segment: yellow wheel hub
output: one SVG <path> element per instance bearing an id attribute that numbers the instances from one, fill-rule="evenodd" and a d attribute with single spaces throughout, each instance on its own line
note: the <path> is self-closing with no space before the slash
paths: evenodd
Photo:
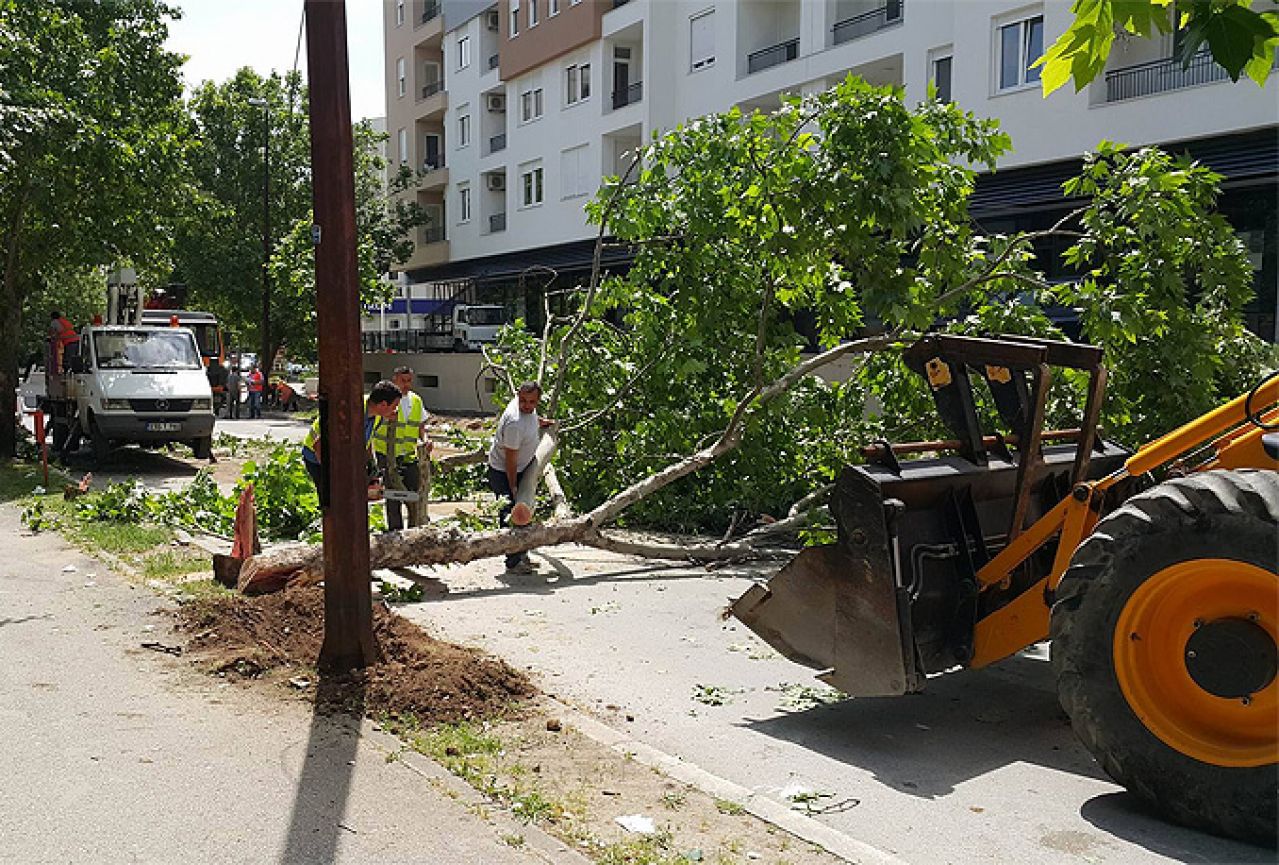
<path id="1" fill-rule="evenodd" d="M 1227 559 L 1199 559 L 1179 563 L 1157 572 L 1136 589 L 1121 612 L 1114 631 L 1113 657 L 1118 683 L 1131 709 L 1153 734 L 1180 753 L 1209 764 L 1231 767 L 1261 766 L 1279 762 L 1279 684 L 1276 680 L 1276 648 L 1279 631 L 1279 576 L 1262 568 Z"/>

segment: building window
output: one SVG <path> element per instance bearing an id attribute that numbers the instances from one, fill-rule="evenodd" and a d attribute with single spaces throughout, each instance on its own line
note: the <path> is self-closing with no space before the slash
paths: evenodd
<path id="1" fill-rule="evenodd" d="M 459 200 L 459 223 L 470 223 L 472 216 L 471 191 L 469 184 L 460 184 L 458 188 Z"/>
<path id="2" fill-rule="evenodd" d="M 469 114 L 460 114 L 458 120 L 458 145 L 460 149 L 466 147 L 470 144 L 471 132 L 471 119 Z"/>
<path id="3" fill-rule="evenodd" d="M 714 37 L 714 11 L 710 10 L 690 18 L 690 66 L 692 70 L 696 70 L 713 66 L 715 60 Z"/>
<path id="4" fill-rule="evenodd" d="M 537 0 L 528 0 L 528 11 L 529 27 L 531 28 L 536 26 L 539 22 Z"/>
<path id="5" fill-rule="evenodd" d="M 589 157 L 589 145 L 584 144 L 561 152 L 561 197 L 565 199 L 588 195 L 593 192 L 598 178 L 591 172 Z"/>
<path id="6" fill-rule="evenodd" d="M 518 0 L 512 0 L 510 7 L 510 38 L 515 38 L 519 32 L 519 5 Z"/>
<path id="7" fill-rule="evenodd" d="M 543 169 L 540 163 L 527 163 L 520 167 L 521 179 L 521 206 L 526 208 L 540 205 L 543 201 Z"/>
<path id="8" fill-rule="evenodd" d="M 566 67 L 566 86 L 565 101 L 567 105 L 573 105 L 590 97 L 590 64 L 575 64 Z"/>
<path id="9" fill-rule="evenodd" d="M 936 98 L 941 102 L 949 104 L 952 100 L 951 88 L 953 59 L 951 55 L 933 57 L 931 62 L 930 79 L 936 90 Z"/>
<path id="10" fill-rule="evenodd" d="M 558 14 L 560 10 L 560 0 L 549 0 L 549 8 L 548 17 L 552 17 Z"/>
<path id="11" fill-rule="evenodd" d="M 470 50 L 470 40 L 469 36 L 464 36 L 458 39 L 457 46 L 457 69 L 464 69 L 468 67 L 471 61 Z"/>
<path id="12" fill-rule="evenodd" d="M 439 388 L 439 379 L 437 375 L 418 375 L 417 378 L 419 387 L 426 388 Z"/>
<path id="13" fill-rule="evenodd" d="M 536 88 L 521 93 L 521 122 L 529 122 L 540 118 L 543 114 L 543 88 Z"/>
<path id="14" fill-rule="evenodd" d="M 406 80 L 406 68 L 405 59 L 401 57 L 396 60 L 397 92 L 399 97 L 405 96 L 407 87 Z"/>
<path id="15" fill-rule="evenodd" d="M 1040 69 L 1031 67 L 1043 53 L 1043 17 L 1040 15 L 998 27 L 999 47 L 999 91 L 1035 84 L 1040 78 Z"/>
<path id="16" fill-rule="evenodd" d="M 409 161 L 407 129 L 399 128 L 397 135 L 398 160 L 402 164 L 407 164 Z"/>
<path id="17" fill-rule="evenodd" d="M 396 0 L 396 27 L 403 25 L 405 18 L 405 0 Z"/>

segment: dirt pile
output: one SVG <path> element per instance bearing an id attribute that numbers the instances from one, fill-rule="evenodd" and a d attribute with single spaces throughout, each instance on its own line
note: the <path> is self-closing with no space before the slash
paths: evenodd
<path id="1" fill-rule="evenodd" d="M 300 587 L 258 597 L 231 595 L 200 599 L 179 608 L 178 630 L 189 635 L 187 650 L 214 671 L 235 678 L 290 680 L 293 686 L 315 692 L 317 704 L 326 709 L 361 713 L 376 717 L 384 713 L 413 717 L 423 725 L 493 717 L 509 712 L 536 692 L 525 676 L 502 661 L 473 650 L 436 640 L 380 603 L 374 606 L 374 630 L 382 660 L 365 670 L 338 677 L 324 677 L 315 688 L 311 683 L 323 638 L 324 600 L 322 587 Z"/>

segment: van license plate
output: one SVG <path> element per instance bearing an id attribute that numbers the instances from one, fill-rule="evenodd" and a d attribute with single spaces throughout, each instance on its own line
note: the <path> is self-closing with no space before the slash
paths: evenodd
<path id="1" fill-rule="evenodd" d="M 177 422 L 148 422 L 145 429 L 149 432 L 178 432 L 181 428 L 181 424 Z"/>

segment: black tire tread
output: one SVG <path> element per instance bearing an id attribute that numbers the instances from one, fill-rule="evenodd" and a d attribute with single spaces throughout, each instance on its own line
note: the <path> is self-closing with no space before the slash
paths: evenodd
<path id="1" fill-rule="evenodd" d="M 1168 531 L 1185 532 L 1214 521 L 1260 521 L 1274 528 L 1276 551 L 1269 567 L 1279 558 L 1279 472 L 1264 470 L 1212 471 L 1166 481 L 1134 497 L 1099 522 L 1093 534 L 1079 546 L 1058 588 L 1051 618 L 1052 659 L 1060 700 L 1079 738 L 1112 778 L 1181 823 L 1237 838 L 1273 844 L 1276 840 L 1275 766 L 1229 771 L 1254 773 L 1248 777 L 1262 779 L 1262 796 L 1252 786 L 1236 789 L 1187 790 L 1183 780 L 1171 781 L 1162 773 L 1150 771 L 1140 742 L 1115 729 L 1115 709 L 1098 690 L 1098 663 L 1087 655 L 1085 641 L 1095 641 L 1099 615 L 1106 619 L 1101 633 L 1111 634 L 1119 609 L 1089 608 L 1089 597 L 1104 590 L 1107 568 L 1126 551 Z M 1120 697 L 1124 710 L 1150 741 L 1175 754 L 1147 732 Z M 1120 692 L 1110 663 L 1105 671 L 1116 694 Z M 1205 767 L 1187 757 L 1175 755 L 1183 761 Z"/>

